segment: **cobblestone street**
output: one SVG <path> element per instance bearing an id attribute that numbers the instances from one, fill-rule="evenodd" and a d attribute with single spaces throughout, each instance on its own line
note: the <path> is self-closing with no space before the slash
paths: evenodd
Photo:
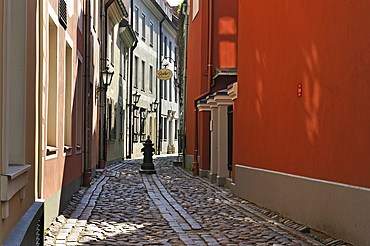
<path id="1" fill-rule="evenodd" d="M 193 245 L 322 245 L 321 243 L 263 214 L 246 201 L 236 197 L 226 189 L 217 187 L 205 179 L 191 176 L 191 173 L 179 167 L 175 167 L 171 164 L 177 157 L 157 157 L 154 161 L 157 171 L 156 175 L 140 175 L 139 171 L 142 160 L 125 160 L 98 172 L 99 176 L 95 183 L 87 190 L 81 192 L 81 198 L 80 202 L 69 208 L 71 214 L 67 220 L 62 215 L 55 220 L 46 235 L 45 245 Z"/>

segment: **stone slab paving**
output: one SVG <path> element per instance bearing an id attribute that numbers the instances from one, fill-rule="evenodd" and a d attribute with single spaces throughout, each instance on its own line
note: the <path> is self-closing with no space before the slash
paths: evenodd
<path id="1" fill-rule="evenodd" d="M 227 191 L 223 191 L 201 178 L 193 177 L 182 169 L 173 166 L 174 157 L 159 157 L 154 160 L 157 174 L 152 175 L 138 174 L 142 160 L 126 160 L 111 166 L 103 171 L 100 177 L 86 192 L 70 217 L 59 230 L 52 244 L 48 243 L 44 245 L 230 245 L 292 245 L 323 245 L 316 241 L 291 232 L 281 224 L 273 222 L 260 213 L 248 207 Z"/>

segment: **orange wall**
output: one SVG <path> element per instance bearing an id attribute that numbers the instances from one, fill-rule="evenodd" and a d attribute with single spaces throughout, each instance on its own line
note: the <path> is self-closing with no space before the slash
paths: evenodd
<path id="1" fill-rule="evenodd" d="M 77 69 L 78 65 L 77 52 L 78 47 L 80 52 L 84 51 L 83 44 L 79 43 L 84 41 L 79 32 L 77 27 L 78 17 L 78 11 L 77 4 L 75 4 L 74 13 L 71 17 L 68 15 L 68 26 L 66 30 L 59 23 L 58 62 L 58 113 L 58 128 L 57 132 L 58 136 L 58 156 L 50 159 L 45 159 L 44 172 L 44 183 L 43 198 L 46 199 L 82 175 L 82 154 L 76 155 L 76 101 L 77 95 L 73 91 L 72 124 L 72 155 L 68 156 L 64 155 L 64 109 L 64 100 L 65 63 L 66 35 L 67 32 L 73 43 L 72 57 L 73 63 L 73 81 L 74 89 L 77 79 Z M 57 1 L 51 1 L 51 6 L 57 5 Z M 47 133 L 45 130 L 44 134 L 46 137 Z M 56 11 L 58 8 L 54 8 Z"/>
<path id="2" fill-rule="evenodd" d="M 199 12 L 193 22 L 192 10 L 190 12 L 189 39 L 187 59 L 187 70 L 188 74 L 187 81 L 187 104 L 186 125 L 187 147 L 187 154 L 193 155 L 194 151 L 195 118 L 194 107 L 194 99 L 204 93 L 209 92 L 209 88 L 207 72 L 208 62 L 208 22 L 209 18 L 208 11 L 208 1 L 199 1 Z M 220 0 L 210 0 L 213 2 L 212 35 L 212 63 L 213 67 L 212 75 L 215 75 L 214 67 L 236 67 L 238 42 L 237 34 L 238 18 L 238 0 L 232 0 L 228 1 Z M 221 87 L 216 85 L 215 88 L 220 89 L 225 89 L 225 86 Z"/>
<path id="3" fill-rule="evenodd" d="M 234 163 L 326 180 L 370 188 L 370 168 L 369 164 L 370 154 L 370 98 L 368 94 L 370 90 L 370 51 L 369 47 L 370 33 L 370 2 L 357 0 L 351 1 L 338 0 L 286 1 L 269 0 L 262 3 L 258 1 L 239 1 L 240 19 L 239 42 L 244 44 L 239 47 L 238 73 L 239 95 L 235 102 L 234 115 Z M 297 97 L 297 83 L 302 83 L 303 93 L 301 98 Z"/>

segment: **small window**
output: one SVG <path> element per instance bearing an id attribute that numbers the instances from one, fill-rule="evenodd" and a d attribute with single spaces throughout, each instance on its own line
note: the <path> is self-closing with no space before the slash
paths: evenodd
<path id="1" fill-rule="evenodd" d="M 145 142 L 146 140 L 146 113 L 146 109 L 142 108 L 140 110 L 140 142 Z"/>
<path id="2" fill-rule="evenodd" d="M 124 132 L 123 134 L 124 128 L 124 111 L 122 103 L 119 103 L 120 116 L 119 135 L 119 140 L 122 141 L 123 139 L 123 138 Z"/>
<path id="3" fill-rule="evenodd" d="M 163 80 L 160 80 L 160 97 L 163 98 L 163 92 L 164 88 L 163 85 L 164 87 L 163 83 L 164 84 Z"/>
<path id="4" fill-rule="evenodd" d="M 172 78 L 170 78 L 168 82 L 169 84 L 169 101 L 172 101 Z"/>
<path id="5" fill-rule="evenodd" d="M 175 101 L 177 104 L 179 90 L 178 85 L 175 80 L 174 85 L 174 93 Z"/>
<path id="6" fill-rule="evenodd" d="M 142 38 L 145 42 L 145 38 L 146 34 L 145 31 L 146 23 L 145 18 L 146 20 L 145 15 L 146 14 L 142 14 Z"/>
<path id="7" fill-rule="evenodd" d="M 136 55 L 135 57 L 135 62 L 134 77 L 134 88 L 138 88 L 138 61 L 139 59 Z"/>
<path id="8" fill-rule="evenodd" d="M 174 139 L 177 140 L 178 138 L 178 120 L 175 120 L 175 134 Z"/>
<path id="9" fill-rule="evenodd" d="M 141 80 L 142 80 L 141 86 L 142 86 L 141 90 L 144 91 L 145 91 L 145 61 L 142 61 L 142 76 Z"/>
<path id="10" fill-rule="evenodd" d="M 152 22 L 150 22 L 150 45 L 153 46 L 154 36 L 154 26 Z"/>
<path id="11" fill-rule="evenodd" d="M 138 7 L 135 6 L 135 14 L 134 12 L 135 21 L 134 28 L 136 29 L 134 29 L 136 33 L 139 33 L 138 27 L 139 21 L 139 11 Z"/>
<path id="12" fill-rule="evenodd" d="M 149 73 L 149 93 L 152 93 L 153 91 L 153 66 L 150 66 Z"/>
<path id="13" fill-rule="evenodd" d="M 138 107 L 134 106 L 133 119 L 134 117 L 133 122 L 133 142 L 138 142 L 139 138 L 139 118 L 140 114 L 139 109 Z"/>
<path id="14" fill-rule="evenodd" d="M 164 140 L 168 139 L 167 138 L 167 120 L 168 122 L 167 118 L 164 118 L 164 123 L 163 132 Z"/>
<path id="15" fill-rule="evenodd" d="M 163 81 L 164 85 L 164 89 L 163 87 L 164 91 L 164 99 L 167 99 L 167 82 L 168 84 L 167 80 L 165 80 Z"/>
<path id="16" fill-rule="evenodd" d="M 164 42 L 164 56 L 167 57 L 167 38 L 165 35 Z"/>
<path id="17" fill-rule="evenodd" d="M 169 45 L 169 59 L 170 57 L 169 62 L 172 63 L 172 43 L 170 40 Z"/>

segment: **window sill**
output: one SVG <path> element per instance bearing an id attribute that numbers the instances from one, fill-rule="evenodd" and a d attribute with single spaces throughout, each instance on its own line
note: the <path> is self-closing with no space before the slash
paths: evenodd
<path id="1" fill-rule="evenodd" d="M 46 153 L 47 156 L 54 155 L 56 155 L 58 150 L 58 148 L 53 146 L 47 146 Z"/>
<path id="2" fill-rule="evenodd" d="M 18 177 L 29 170 L 31 167 L 31 165 L 14 165 L 10 164 L 8 169 L 8 173 L 4 174 L 0 174 L 3 176 L 6 176 L 10 178 L 12 180 Z"/>
<path id="3" fill-rule="evenodd" d="M 83 153 L 82 152 L 82 146 L 78 145 L 76 145 L 76 155 L 79 154 Z"/>
<path id="4" fill-rule="evenodd" d="M 24 199 L 26 194 L 24 188 L 28 182 L 28 171 L 31 167 L 31 165 L 14 165 L 10 164 L 8 168 L 8 172 L 1 174 L 1 201 L 2 209 L 1 213 L 2 219 L 6 219 L 9 215 L 9 202 L 12 198 L 17 192 L 21 191 L 20 195 L 20 199 Z"/>
<path id="5" fill-rule="evenodd" d="M 64 152 L 66 156 L 71 156 L 72 154 L 73 147 L 71 146 L 64 146 Z"/>

